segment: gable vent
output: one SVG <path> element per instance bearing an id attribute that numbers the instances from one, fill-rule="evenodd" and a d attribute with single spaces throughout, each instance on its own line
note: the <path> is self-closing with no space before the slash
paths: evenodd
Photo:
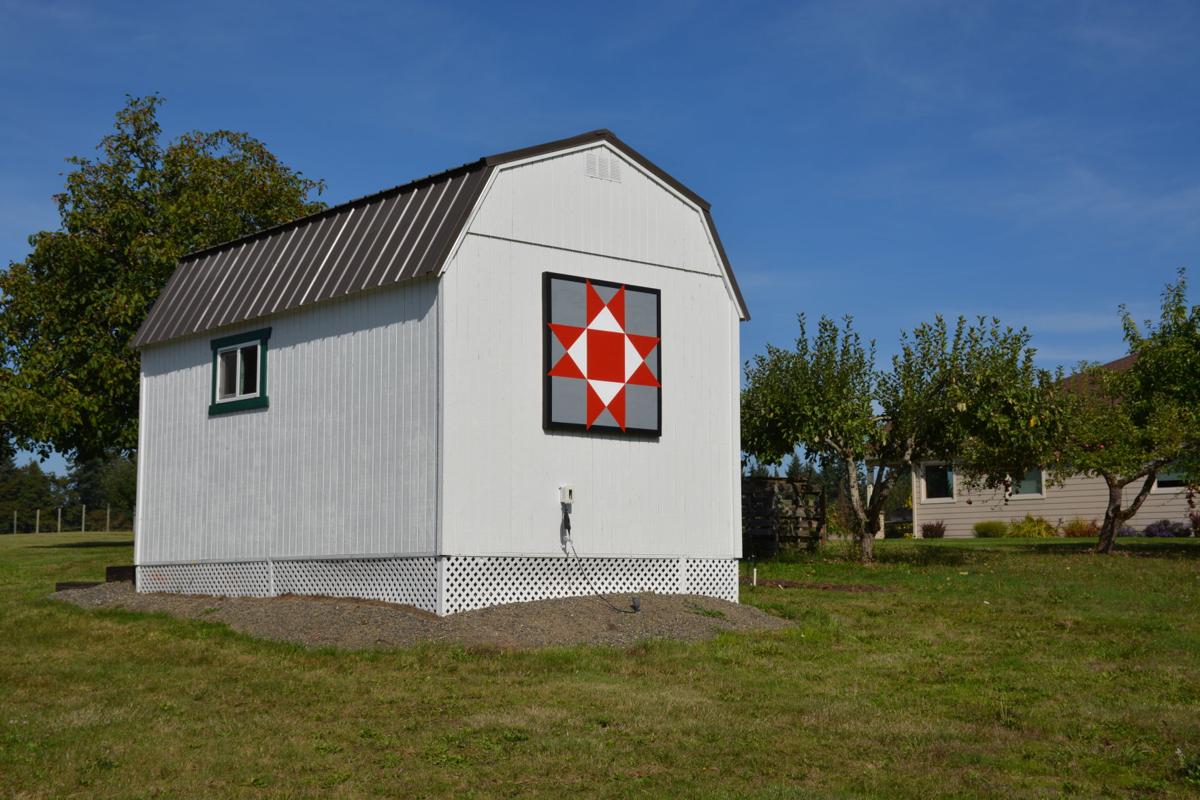
<path id="1" fill-rule="evenodd" d="M 602 148 L 592 149 L 585 152 L 585 171 L 587 176 L 611 182 L 621 182 L 621 168 L 620 159 Z"/>

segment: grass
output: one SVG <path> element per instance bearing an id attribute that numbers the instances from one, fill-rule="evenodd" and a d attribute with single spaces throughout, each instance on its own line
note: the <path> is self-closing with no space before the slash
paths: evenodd
<path id="1" fill-rule="evenodd" d="M 54 581 L 100 579 L 104 565 L 131 561 L 129 535 L 0 535 L 0 797 L 330 797 L 485 796 L 862 797 L 1200 797 L 1200 541 L 1121 541 L 1113 557 L 1088 555 L 1089 542 L 1064 540 L 880 541 L 878 565 L 867 569 L 844 560 L 837 542 L 822 557 L 759 564 L 759 577 L 815 582 L 879 584 L 890 591 L 859 594 L 799 589 L 744 589 L 743 600 L 795 621 L 795 630 L 690 644 L 655 642 L 624 650 L 576 648 L 531 652 L 471 651 L 444 645 L 374 653 L 349 653 L 252 640 L 215 624 L 117 612 L 88 612 L 45 599 Z"/>

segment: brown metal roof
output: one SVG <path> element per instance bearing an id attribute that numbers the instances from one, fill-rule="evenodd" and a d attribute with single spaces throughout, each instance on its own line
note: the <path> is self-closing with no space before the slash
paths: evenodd
<path id="1" fill-rule="evenodd" d="M 702 208 L 743 316 L 749 315 L 709 212 L 710 204 L 605 129 L 493 156 L 367 196 L 231 241 L 184 255 L 131 343 L 137 348 L 436 273 L 443 264 L 477 202 L 491 171 L 499 165 L 600 140 L 609 142 Z"/>
<path id="2" fill-rule="evenodd" d="M 1085 371 L 1072 374 L 1063 378 L 1060 384 L 1064 389 L 1074 392 L 1094 391 L 1097 383 L 1096 379 L 1090 372 Z M 1100 369 L 1109 370 L 1115 372 L 1125 372 L 1131 369 L 1137 360 L 1137 354 L 1129 354 L 1107 363 L 1099 365 Z"/>

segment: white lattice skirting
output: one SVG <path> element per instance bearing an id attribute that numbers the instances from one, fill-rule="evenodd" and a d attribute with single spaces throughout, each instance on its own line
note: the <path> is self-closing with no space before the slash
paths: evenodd
<path id="1" fill-rule="evenodd" d="M 502 604 L 603 593 L 695 594 L 738 601 L 738 571 L 736 559 L 507 557 L 448 557 L 305 560 L 147 565 L 137 567 L 137 591 L 230 596 L 273 596 L 286 594 L 365 598 L 410 605 L 435 613 L 448 614 Z"/>
<path id="2" fill-rule="evenodd" d="M 663 594 L 700 594 L 737 602 L 737 560 L 709 560 L 633 558 L 474 557 L 446 557 L 445 562 L 444 613 L 452 613 L 501 604 L 602 593 L 653 592 Z"/>

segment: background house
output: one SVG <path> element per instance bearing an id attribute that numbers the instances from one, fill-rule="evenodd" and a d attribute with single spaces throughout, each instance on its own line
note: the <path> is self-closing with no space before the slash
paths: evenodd
<path id="1" fill-rule="evenodd" d="M 738 323 L 748 315 L 705 201 L 607 131 L 598 132 L 486 158 L 183 258 L 134 340 L 142 355 L 136 558 L 139 590 L 241 595 L 312 594 L 367 597 L 407 603 L 442 614 L 498 603 L 603 591 L 691 592 L 736 600 L 740 540 Z M 571 538 L 582 561 L 569 557 L 559 489 L 573 491 Z"/>
<path id="2" fill-rule="evenodd" d="M 1108 490 L 1104 479 L 1079 476 L 1069 478 L 1060 486 L 1049 485 L 1043 470 L 1033 470 L 1014 483 L 1007 496 L 1000 490 L 967 490 L 957 478 L 952 463 L 926 463 L 913 471 L 912 485 L 913 527 L 914 536 L 920 536 L 921 524 L 937 521 L 945 522 L 947 537 L 974 537 L 973 524 L 986 520 L 1016 521 L 1030 515 L 1042 517 L 1054 525 L 1076 519 L 1103 521 L 1108 500 Z M 1188 520 L 1187 485 L 1177 476 L 1167 471 L 1159 474 L 1154 487 L 1138 512 L 1126 525 L 1139 531 L 1155 521 L 1167 519 L 1177 523 Z M 1104 370 L 1127 371 L 1135 361 L 1134 356 L 1127 355 L 1103 365 Z M 1088 378 L 1083 373 L 1065 378 L 1065 385 L 1086 390 Z M 1124 503 L 1129 504 L 1141 489 L 1141 481 L 1125 488 Z"/>
<path id="3" fill-rule="evenodd" d="M 1106 484 L 1102 478 L 1071 477 L 1061 486 L 1050 486 L 1042 470 L 1033 470 L 1016 483 L 1007 499 L 1002 491 L 973 491 L 964 489 L 954 472 L 953 465 L 930 463 L 913 472 L 913 536 L 921 536 L 921 524 L 940 520 L 946 524 L 946 537 L 972 537 L 974 523 L 986 520 L 1015 521 L 1029 514 L 1043 517 L 1053 524 L 1080 518 L 1099 522 L 1103 520 L 1108 497 Z M 1171 473 L 1160 474 L 1154 488 L 1139 511 L 1127 524 L 1140 531 L 1148 524 L 1161 519 L 1183 522 L 1187 520 L 1188 509 L 1185 484 Z M 1137 494 L 1139 486 L 1128 486 L 1125 493 L 1127 503 Z"/>

